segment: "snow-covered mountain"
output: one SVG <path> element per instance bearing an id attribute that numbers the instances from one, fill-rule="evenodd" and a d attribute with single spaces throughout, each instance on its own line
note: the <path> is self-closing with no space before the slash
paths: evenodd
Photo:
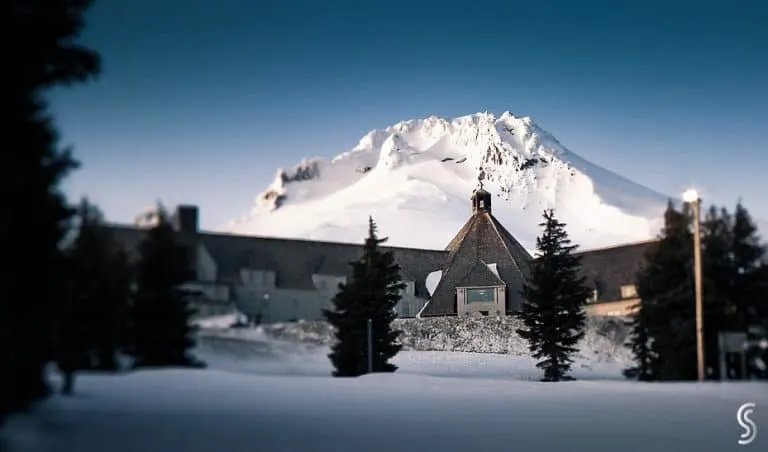
<path id="1" fill-rule="evenodd" d="M 148 207 L 144 209 L 134 216 L 133 226 L 143 229 L 146 228 L 151 228 L 157 225 L 160 221 L 160 210 L 156 207 Z"/>
<path id="2" fill-rule="evenodd" d="M 379 226 L 380 235 L 389 237 L 389 245 L 438 249 L 443 249 L 471 214 L 469 198 L 482 173 L 485 188 L 494 194 L 493 213 L 528 249 L 534 249 L 544 208 L 553 208 L 560 220 L 566 222 L 572 239 L 584 249 L 648 239 L 656 235 L 661 227 L 660 219 L 668 197 L 640 185 L 587 161 L 569 150 L 529 118 L 506 112 L 497 117 L 489 113 L 480 113 L 449 119 L 434 117 L 404 121 L 382 130 L 373 130 L 364 136 L 355 147 L 330 159 L 322 158 L 305 159 L 291 170 L 279 169 L 273 182 L 260 194 L 249 212 L 221 228 L 232 233 L 349 242 L 359 242 L 366 236 L 368 215 L 373 216 Z"/>

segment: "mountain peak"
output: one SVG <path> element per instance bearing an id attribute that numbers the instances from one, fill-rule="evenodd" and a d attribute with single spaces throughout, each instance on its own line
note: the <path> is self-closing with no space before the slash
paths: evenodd
<path id="1" fill-rule="evenodd" d="M 133 225 L 138 228 L 142 229 L 153 228 L 159 224 L 163 216 L 167 214 L 167 210 L 163 204 L 158 200 L 153 206 L 147 206 L 138 212 L 134 217 Z"/>
<path id="2" fill-rule="evenodd" d="M 494 210 L 502 223 L 532 249 L 543 209 L 554 208 L 580 243 L 597 246 L 650 238 L 657 232 L 666 197 L 587 161 L 569 150 L 527 116 L 518 116 L 508 110 L 497 116 L 490 112 L 481 112 L 454 118 L 444 118 L 432 115 L 419 119 L 404 120 L 382 129 L 374 129 L 365 134 L 352 149 L 330 158 L 305 159 L 292 168 L 278 170 L 275 179 L 257 198 L 252 211 L 223 227 L 229 232 L 357 242 L 364 238 L 368 215 L 373 215 L 393 245 L 442 248 L 466 219 L 468 197 L 482 171 L 486 189 L 502 200 Z"/>

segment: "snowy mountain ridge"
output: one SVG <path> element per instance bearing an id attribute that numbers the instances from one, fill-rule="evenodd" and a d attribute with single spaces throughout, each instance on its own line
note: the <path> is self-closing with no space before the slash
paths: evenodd
<path id="1" fill-rule="evenodd" d="M 366 234 L 368 215 L 373 216 L 391 246 L 443 249 L 470 214 L 469 196 L 482 177 L 485 188 L 494 194 L 493 214 L 529 249 L 533 248 L 544 208 L 554 208 L 560 219 L 565 222 L 574 241 L 586 248 L 650 239 L 660 230 L 660 219 L 668 197 L 640 185 L 589 162 L 568 149 L 531 119 L 506 112 L 498 116 L 485 112 L 449 119 L 432 116 L 400 122 L 384 129 L 370 130 L 353 148 L 330 159 L 319 157 L 304 159 L 291 170 L 279 169 L 273 181 L 256 199 L 250 211 L 222 227 L 224 232 L 244 234 L 359 243 Z"/>

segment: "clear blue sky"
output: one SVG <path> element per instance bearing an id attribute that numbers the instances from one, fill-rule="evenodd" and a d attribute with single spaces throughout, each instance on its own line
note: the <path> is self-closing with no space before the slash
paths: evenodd
<path id="1" fill-rule="evenodd" d="M 83 165 L 65 185 L 72 198 L 87 193 L 113 221 L 129 221 L 137 211 L 160 197 L 168 204 L 187 202 L 201 205 L 203 227 L 211 228 L 247 211 L 253 199 L 272 179 L 277 167 L 293 165 L 306 156 L 331 156 L 350 148 L 370 129 L 429 114 L 451 117 L 481 111 L 529 115 L 573 151 L 598 164 L 662 192 L 676 195 L 692 183 L 701 188 L 708 202 L 733 205 L 740 196 L 755 215 L 768 220 L 768 136 L 768 2 L 757 0 L 541 1 L 295 0 L 97 0 L 89 15 L 83 41 L 103 54 L 104 72 L 96 83 L 53 94 L 53 105 L 66 143 L 71 143 Z"/>

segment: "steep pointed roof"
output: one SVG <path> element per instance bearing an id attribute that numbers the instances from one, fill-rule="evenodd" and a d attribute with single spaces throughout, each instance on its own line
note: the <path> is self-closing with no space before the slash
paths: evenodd
<path id="1" fill-rule="evenodd" d="M 478 221 L 487 221 L 493 229 L 495 233 L 499 235 L 505 246 L 513 255 L 522 255 L 530 257 L 530 254 L 492 214 L 487 213 L 487 219 L 480 219 L 481 215 L 474 214 L 462 227 L 457 234 L 449 243 L 445 250 L 449 252 L 453 252 L 457 250 L 466 237 L 473 232 L 485 225 L 478 224 Z"/>
<path id="2" fill-rule="evenodd" d="M 473 285 L 482 286 L 496 286 L 505 284 L 490 268 L 488 264 L 482 261 L 477 261 L 473 268 L 470 271 L 458 284 L 461 286 L 469 286 Z"/>
<path id="3" fill-rule="evenodd" d="M 456 288 L 470 286 L 492 286 L 505 284 L 507 289 L 507 311 L 513 311 L 518 309 L 522 301 L 520 293 L 523 284 L 531 269 L 532 258 L 525 248 L 507 231 L 491 213 L 490 194 L 481 188 L 472 195 L 473 211 L 472 215 L 445 249 L 450 253 L 444 266 L 442 277 L 422 315 L 427 316 L 452 315 L 456 313 Z M 492 264 L 496 264 L 498 277 L 488 268 Z"/>

